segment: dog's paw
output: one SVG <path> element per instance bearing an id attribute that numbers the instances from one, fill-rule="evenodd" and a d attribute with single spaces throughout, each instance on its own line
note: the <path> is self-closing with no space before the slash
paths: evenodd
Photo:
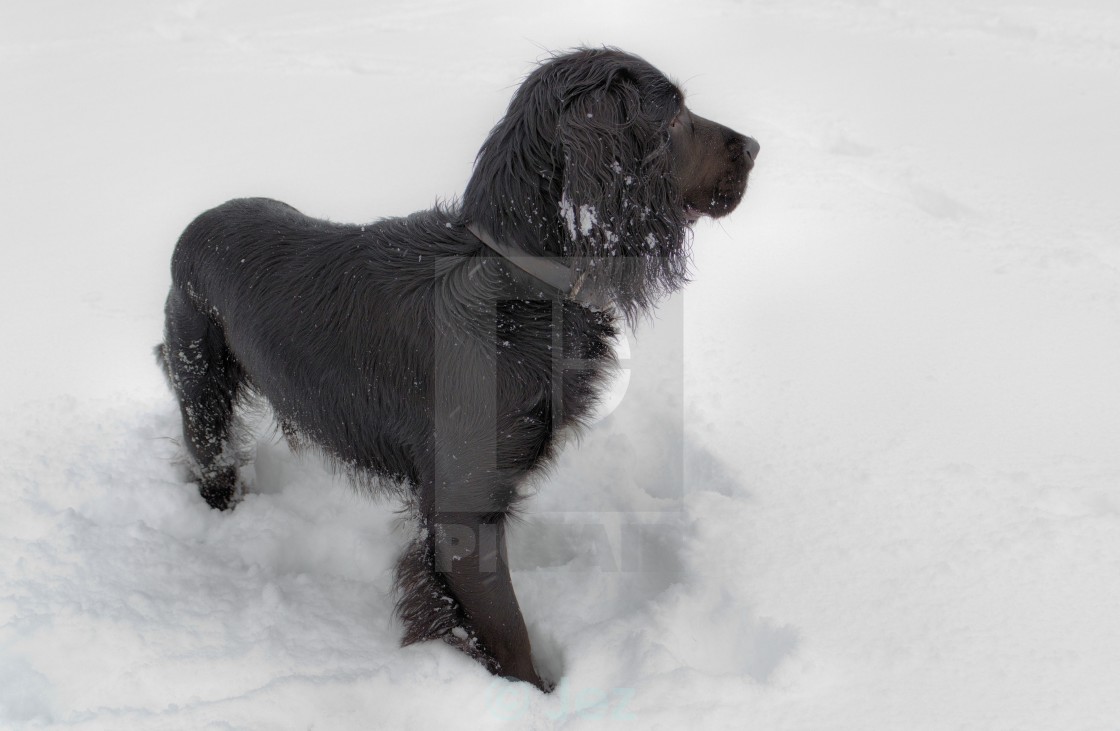
<path id="1" fill-rule="evenodd" d="M 236 471 L 232 468 L 223 468 L 199 480 L 199 493 L 211 508 L 224 511 L 232 508 L 240 501 L 241 491 L 237 478 Z"/>

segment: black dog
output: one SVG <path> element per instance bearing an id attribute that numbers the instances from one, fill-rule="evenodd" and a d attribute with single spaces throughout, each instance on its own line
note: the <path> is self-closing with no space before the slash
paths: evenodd
<path id="1" fill-rule="evenodd" d="M 230 508 L 238 490 L 231 430 L 235 407 L 248 391 L 267 398 L 289 439 L 320 448 L 369 488 L 389 486 L 407 497 L 420 529 L 397 569 L 398 611 L 406 629 L 403 644 L 440 637 L 476 658 L 492 672 L 549 688 L 534 669 L 526 628 L 511 584 L 505 552 L 505 526 L 525 478 L 551 460 L 562 434 L 581 424 L 615 364 L 612 347 L 619 318 L 633 319 L 686 281 L 690 227 L 700 216 L 722 217 L 738 205 L 759 147 L 756 141 L 689 112 L 680 90 L 649 63 L 615 49 L 581 50 L 547 60 L 526 79 L 481 150 L 461 203 L 359 227 L 310 218 L 282 203 L 265 199 L 236 199 L 202 214 L 185 230 L 174 253 L 164 341 L 158 350 L 181 408 L 187 451 L 204 499 L 216 509 Z"/>

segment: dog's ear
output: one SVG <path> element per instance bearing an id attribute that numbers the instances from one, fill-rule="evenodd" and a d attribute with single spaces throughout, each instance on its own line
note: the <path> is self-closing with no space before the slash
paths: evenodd
<path id="1" fill-rule="evenodd" d="M 585 259 L 590 283 L 604 288 L 604 293 L 617 301 L 635 302 L 638 309 L 647 306 L 659 291 L 671 291 L 683 283 L 687 269 L 686 226 L 680 194 L 673 173 L 664 110 L 644 109 L 637 85 L 617 77 L 613 82 L 569 96 L 558 119 L 558 154 L 562 154 L 562 192 L 559 209 L 564 255 Z"/>
<path id="2" fill-rule="evenodd" d="M 562 157 L 562 195 L 559 203 L 561 220 L 572 255 L 607 256 L 620 253 L 621 238 L 627 233 L 627 218 L 634 212 L 627 209 L 645 205 L 640 190 L 643 159 L 648 156 L 640 139 L 645 130 L 635 128 L 645 126 L 640 118 L 640 101 L 632 85 L 616 83 L 606 88 L 590 89 L 567 99 L 558 122 L 558 136 Z"/>

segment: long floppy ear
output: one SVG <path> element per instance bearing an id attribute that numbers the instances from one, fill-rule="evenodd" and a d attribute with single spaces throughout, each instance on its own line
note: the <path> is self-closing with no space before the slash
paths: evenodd
<path id="1" fill-rule="evenodd" d="M 577 256 L 607 256 L 619 253 L 618 245 L 625 230 L 625 216 L 621 215 L 630 205 L 638 205 L 636 188 L 640 172 L 639 167 L 646 154 L 637 142 L 631 126 L 639 122 L 633 110 L 639 103 L 635 89 L 627 85 L 615 84 L 609 88 L 584 91 L 567 100 L 558 121 L 558 134 L 563 156 L 562 179 L 562 195 L 559 206 L 568 244 L 567 253 Z"/>
<path id="2" fill-rule="evenodd" d="M 566 100 L 558 121 L 558 137 L 563 158 L 562 192 L 559 208 L 564 253 L 588 274 L 588 284 L 618 303 L 630 319 L 636 311 L 650 307 L 659 295 L 679 288 L 687 278 L 686 224 L 679 192 L 673 176 L 663 112 L 643 109 L 637 85 L 619 76 L 598 87 L 577 92 Z"/>

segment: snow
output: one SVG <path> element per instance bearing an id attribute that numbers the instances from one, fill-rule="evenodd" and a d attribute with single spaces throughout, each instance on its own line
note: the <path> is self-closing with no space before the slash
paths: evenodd
<path id="1" fill-rule="evenodd" d="M 428 728 L 1107 729 L 1120 727 L 1116 672 L 1120 657 L 1120 384 L 1120 10 L 1105 0 L 862 2 L 856 0 L 647 2 L 238 2 L 111 0 L 105 3 L 6 3 L 0 11 L 0 218 L 4 226 L 0 312 L 0 728 L 147 729 Z M 560 682 L 551 696 L 496 678 L 441 642 L 400 649 L 390 593 L 393 560 L 407 540 L 392 503 L 369 502 L 312 456 L 294 456 L 263 422 L 246 499 L 230 514 L 208 510 L 178 461 L 178 413 L 153 358 L 173 241 L 195 213 L 233 196 L 268 195 L 332 220 L 364 221 L 426 208 L 461 191 L 478 147 L 535 58 L 579 44 L 617 44 L 682 80 L 694 111 L 756 137 L 763 147 L 745 204 L 726 220 L 697 226 L 693 283 L 630 337 L 626 396 L 541 482 L 511 540 L 515 580 L 542 673 Z"/>
<path id="2" fill-rule="evenodd" d="M 589 236 L 595 226 L 599 224 L 597 211 L 595 207 L 589 204 L 574 204 L 570 201 L 565 191 L 559 203 L 559 214 L 571 236 L 574 240 L 578 235 L 585 238 Z"/>

